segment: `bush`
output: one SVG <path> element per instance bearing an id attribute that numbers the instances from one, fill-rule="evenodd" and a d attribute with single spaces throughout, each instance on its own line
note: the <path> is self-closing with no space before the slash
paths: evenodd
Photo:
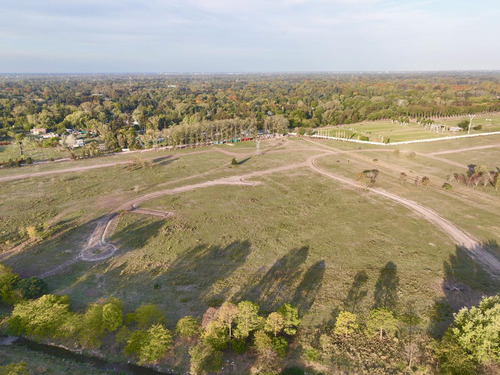
<path id="1" fill-rule="evenodd" d="M 444 188 L 446 190 L 450 190 L 452 189 L 452 185 L 448 183 L 444 183 L 442 186 L 442 188 Z"/>
<path id="2" fill-rule="evenodd" d="M 234 339 L 232 342 L 231 346 L 232 350 L 238 354 L 244 354 L 247 350 L 248 348 L 245 342 L 245 340 L 241 339 Z"/>
<path id="3" fill-rule="evenodd" d="M 414 159 L 416 157 L 416 153 L 412 151 L 408 153 L 407 156 L 409 159 Z"/>
<path id="4" fill-rule="evenodd" d="M 48 288 L 47 284 L 43 280 L 33 276 L 33 277 L 19 281 L 17 287 L 21 292 L 23 298 L 28 299 L 34 299 L 40 297 L 48 292 Z"/>
<path id="5" fill-rule="evenodd" d="M 231 165 L 237 165 L 237 161 L 234 157 L 231 162 Z"/>
<path id="6" fill-rule="evenodd" d="M 482 125 L 478 125 L 474 127 L 473 126 L 473 130 L 481 130 L 482 129 Z"/>

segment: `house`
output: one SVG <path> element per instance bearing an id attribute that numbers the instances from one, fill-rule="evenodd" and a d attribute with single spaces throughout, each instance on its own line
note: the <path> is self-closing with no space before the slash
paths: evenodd
<path id="1" fill-rule="evenodd" d="M 45 128 L 34 128 L 30 130 L 33 135 L 42 135 L 47 133 L 47 129 Z"/>
<path id="2" fill-rule="evenodd" d="M 82 139 L 77 139 L 76 142 L 76 147 L 83 147 L 85 145 L 85 141 Z"/>

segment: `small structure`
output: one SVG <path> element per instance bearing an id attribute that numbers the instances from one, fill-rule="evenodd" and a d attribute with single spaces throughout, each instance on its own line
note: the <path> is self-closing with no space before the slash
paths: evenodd
<path id="1" fill-rule="evenodd" d="M 458 127 L 451 127 L 450 126 L 449 131 L 454 132 L 458 132 L 462 131 L 462 128 Z"/>
<path id="2" fill-rule="evenodd" d="M 47 129 L 45 128 L 34 128 L 30 130 L 33 135 L 42 135 L 47 133 Z"/>

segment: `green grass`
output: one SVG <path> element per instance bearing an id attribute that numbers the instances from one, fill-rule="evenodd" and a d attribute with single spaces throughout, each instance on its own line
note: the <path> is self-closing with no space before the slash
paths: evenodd
<path id="1" fill-rule="evenodd" d="M 119 248 L 114 257 L 101 262 L 77 262 L 61 272 L 47 279 L 51 292 L 69 294 L 74 308 L 81 309 L 90 302 L 113 295 L 123 299 L 127 312 L 146 302 L 158 304 L 165 310 L 170 328 L 179 317 L 188 314 L 200 316 L 207 307 L 225 300 L 252 299 L 268 312 L 286 301 L 299 305 L 306 326 L 329 322 L 337 309 L 352 308 L 353 281 L 359 272 L 366 272 L 369 280 L 363 288 L 367 294 L 356 306 L 357 311 L 364 313 L 373 306 L 376 284 L 383 268 L 391 262 L 397 266 L 398 286 L 393 292 L 398 301 L 397 310 L 402 311 L 412 302 L 424 317 L 435 301 L 448 296 L 454 308 L 476 302 L 481 295 L 497 290 L 498 286 L 459 251 L 441 231 L 403 207 L 360 189 L 347 188 L 302 166 L 289 171 L 260 177 L 258 186 L 215 186 L 167 196 L 146 202 L 141 206 L 174 212 L 174 216 L 167 219 L 123 213 L 112 239 Z M 188 154 L 207 149 L 139 154 L 139 157 L 158 157 L 153 168 L 131 169 L 124 165 L 89 171 L 7 182 L 0 186 L 1 233 L 3 250 L 27 239 L 18 229 L 51 221 L 46 238 L 7 258 L 3 262 L 24 276 L 39 274 L 75 257 L 94 228 L 93 220 L 127 200 L 145 193 L 304 161 L 316 151 L 306 150 L 312 143 L 291 138 L 287 144 L 278 147 L 292 152 L 266 153 L 259 157 L 236 157 L 242 164 L 230 166 L 231 156 L 216 152 Z M 447 192 L 432 188 L 425 190 L 397 184 L 398 175 L 382 171 L 377 185 L 419 201 L 446 216 L 483 240 L 498 240 L 498 212 L 488 201 L 498 202 L 498 196 L 490 193 L 479 194 L 465 189 Z M 350 153 L 325 157 L 319 163 L 328 169 L 352 177 L 361 170 L 384 162 L 434 176 L 432 185 L 439 185 L 438 179 L 448 172 L 439 161 L 419 157 L 411 161 L 384 151 L 356 157 Z M 458 300 L 442 288 L 442 280 L 449 279 L 471 286 Z M 249 143 L 231 147 L 245 154 L 253 152 L 253 146 Z M 357 150 L 361 146 L 341 143 L 345 150 Z M 96 163 L 90 160 L 74 163 Z"/>
<path id="2" fill-rule="evenodd" d="M 466 165 L 473 164 L 483 166 L 485 166 L 491 170 L 496 170 L 496 168 L 500 168 L 500 147 L 495 148 L 491 148 L 479 150 L 472 150 L 468 151 L 445 154 L 438 156 L 446 159 L 462 163 Z"/>
<path id="3" fill-rule="evenodd" d="M 13 345 L 9 346 L 0 346 L 0 366 L 4 366 L 12 363 L 25 362 L 27 365 L 28 374 L 68 374 L 81 375 L 102 374 L 106 374 L 107 372 L 99 370 L 86 364 L 79 363 L 66 359 L 56 357 L 46 354 Z"/>
<path id="4" fill-rule="evenodd" d="M 24 140 L 23 143 L 23 154 L 22 158 L 27 159 L 25 158 L 31 157 L 33 161 L 42 160 L 47 160 L 51 158 L 66 158 L 70 157 L 70 153 L 66 149 L 62 147 L 58 147 L 52 148 L 53 147 L 45 148 L 39 147 L 36 143 L 28 140 Z M 12 143 L 14 144 L 4 146 L 0 146 L 0 163 L 6 162 L 10 159 L 17 160 L 21 157 L 19 146 L 17 143 Z M 77 148 L 74 152 L 80 152 Z"/>
<path id="5" fill-rule="evenodd" d="M 363 136 L 368 137 L 370 141 L 379 142 L 397 142 L 454 136 L 467 134 L 467 132 L 446 132 L 438 133 L 413 122 L 404 125 L 386 120 L 367 122 L 323 128 L 321 131 L 327 131 L 330 136 L 341 137 L 352 137 L 357 140 L 359 136 Z M 492 116 L 479 116 L 473 120 L 472 128 L 479 125 L 483 127 L 479 130 L 471 129 L 470 134 L 475 134 L 500 131 L 500 115 Z M 448 127 L 453 127 L 468 117 L 460 117 L 462 118 L 444 119 L 438 119 L 434 120 L 434 124 L 442 124 Z M 491 118 L 491 122 L 486 120 Z"/>

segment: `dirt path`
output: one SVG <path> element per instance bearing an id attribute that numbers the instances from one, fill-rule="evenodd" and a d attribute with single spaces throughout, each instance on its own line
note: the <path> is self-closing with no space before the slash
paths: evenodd
<path id="1" fill-rule="evenodd" d="M 129 164 L 134 159 L 129 159 L 131 160 L 108 162 L 108 163 L 97 164 L 89 166 L 81 166 L 49 171 L 37 172 L 33 172 L 9 176 L 0 177 L 0 183 L 5 182 L 36 177 L 40 177 L 67 173 L 82 172 L 97 169 Z M 195 151 L 183 154 L 174 154 L 177 158 L 206 153 L 219 152 L 229 156 L 241 158 L 251 157 L 255 155 L 255 152 L 249 153 L 241 153 L 233 152 L 219 148 L 210 148 L 212 149 Z M 294 150 L 290 149 L 274 150 L 278 147 L 284 146 L 287 142 L 281 142 L 277 144 L 262 150 L 261 155 L 268 153 L 294 152 Z M 153 157 L 144 160 L 153 160 L 158 157 Z"/>
<path id="2" fill-rule="evenodd" d="M 438 227 L 450 237 L 453 241 L 467 252 L 471 258 L 479 264 L 491 275 L 500 281 L 500 261 L 481 246 L 479 242 L 470 235 L 458 228 L 448 220 L 440 216 L 435 212 L 415 202 L 378 188 L 365 188 L 369 191 L 394 201 L 405 206 Z M 360 185 L 354 181 L 342 176 L 335 175 L 320 168 L 315 162 L 321 155 L 309 160 L 308 164 L 311 169 L 325 176 L 343 184 L 359 189 Z"/>
<path id="3" fill-rule="evenodd" d="M 317 152 L 306 161 L 260 171 L 251 172 L 246 174 L 221 178 L 183 186 L 152 192 L 128 201 L 119 205 L 99 220 L 85 247 L 76 258 L 70 260 L 44 273 L 39 277 L 46 277 L 56 273 L 79 260 L 90 261 L 98 261 L 106 259 L 114 255 L 116 248 L 109 240 L 113 233 L 119 218 L 119 211 L 126 211 L 168 218 L 171 213 L 137 207 L 147 201 L 169 195 L 178 194 L 202 188 L 223 185 L 256 186 L 260 182 L 248 180 L 256 177 L 307 167 L 320 174 L 355 189 L 360 189 L 360 185 L 351 179 L 328 172 L 318 166 L 315 161 L 323 156 L 344 153 L 364 159 L 362 155 L 356 155 L 354 150 L 343 151 L 335 149 L 317 142 L 311 142 L 324 149 L 307 147 L 300 149 Z M 438 227 L 460 246 L 479 264 L 494 277 L 500 280 L 500 261 L 482 247 L 478 241 L 435 212 L 415 202 L 378 188 L 367 188 L 368 191 L 403 205 Z M 92 166 L 70 168 L 62 170 L 42 172 L 6 177 L 9 180 L 44 175 L 82 171 L 129 163 L 129 161 L 119 161 Z M 185 154 L 190 155 L 195 153 L 220 152 L 237 157 L 246 157 L 250 155 L 245 154 L 231 153 L 226 150 L 213 149 Z M 268 152 L 293 152 L 289 149 L 277 150 L 269 149 Z M 384 167 L 394 170 L 394 166 L 389 165 Z M 180 157 L 185 155 L 176 155 Z"/>
<path id="4" fill-rule="evenodd" d="M 432 156 L 448 154 L 453 153 L 463 152 L 479 150 L 493 148 L 500 148 L 500 144 L 495 144 L 491 145 L 492 144 L 488 145 L 478 146 L 459 149 L 448 150 L 432 153 L 426 154 L 428 155 L 432 155 Z"/>

